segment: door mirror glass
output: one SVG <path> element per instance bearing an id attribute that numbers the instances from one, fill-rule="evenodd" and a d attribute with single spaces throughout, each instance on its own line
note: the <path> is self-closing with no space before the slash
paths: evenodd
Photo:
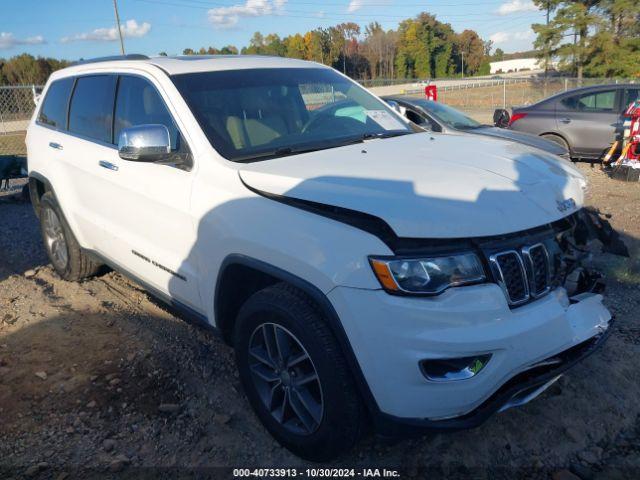
<path id="1" fill-rule="evenodd" d="M 118 148 L 119 156 L 125 160 L 144 162 L 156 162 L 165 160 L 169 158 L 171 150 L 169 132 L 166 126 L 158 124 L 148 124 L 121 129 L 118 140 Z"/>

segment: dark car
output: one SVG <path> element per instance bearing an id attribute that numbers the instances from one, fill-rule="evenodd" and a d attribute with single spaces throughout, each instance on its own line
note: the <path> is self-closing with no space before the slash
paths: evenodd
<path id="1" fill-rule="evenodd" d="M 517 132 L 480 123 L 456 109 L 441 103 L 421 98 L 401 96 L 386 96 L 382 99 L 393 105 L 397 105 L 408 119 L 424 128 L 443 133 L 457 133 L 461 132 L 495 137 L 528 145 L 565 158 L 569 160 L 569 154 L 567 149 L 555 143 L 533 135 Z"/>
<path id="2" fill-rule="evenodd" d="M 509 128 L 514 131 L 525 132 L 552 140 L 570 150 L 572 157 L 591 160 L 600 159 L 622 129 L 622 113 L 630 103 L 639 97 L 640 84 L 614 84 L 580 88 L 564 92 L 550 97 L 530 106 L 514 108 L 509 123 Z"/>

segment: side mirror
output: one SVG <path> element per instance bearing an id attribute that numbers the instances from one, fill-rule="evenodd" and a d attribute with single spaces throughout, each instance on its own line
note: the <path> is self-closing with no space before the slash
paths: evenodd
<path id="1" fill-rule="evenodd" d="M 118 140 L 118 151 L 120 158 L 131 161 L 146 162 L 154 162 L 166 160 L 171 152 L 170 139 L 169 131 L 166 126 L 157 124 L 148 124 L 131 127 L 124 129 L 120 132 Z"/>

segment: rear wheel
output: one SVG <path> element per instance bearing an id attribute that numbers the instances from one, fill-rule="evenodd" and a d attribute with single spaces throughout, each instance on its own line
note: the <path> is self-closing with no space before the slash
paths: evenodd
<path id="1" fill-rule="evenodd" d="M 557 135 L 551 134 L 544 134 L 540 136 L 559 145 L 564 148 L 571 154 L 571 150 L 569 144 L 561 137 Z"/>
<path id="2" fill-rule="evenodd" d="M 326 461 L 345 453 L 358 441 L 363 423 L 364 411 L 347 365 L 336 340 L 317 307 L 300 291 L 286 284 L 277 284 L 256 293 L 243 305 L 237 319 L 235 334 L 236 358 L 243 387 L 252 406 L 268 431 L 284 446 L 302 458 L 317 461 Z"/>
<path id="3" fill-rule="evenodd" d="M 96 274 L 101 265 L 92 260 L 83 252 L 68 225 L 54 197 L 50 192 L 46 192 L 40 199 L 40 215 L 41 231 L 46 251 L 52 265 L 61 278 L 68 281 L 78 281 Z"/>

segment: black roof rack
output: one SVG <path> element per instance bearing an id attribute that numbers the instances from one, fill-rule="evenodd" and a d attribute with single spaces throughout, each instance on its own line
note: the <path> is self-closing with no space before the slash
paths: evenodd
<path id="1" fill-rule="evenodd" d="M 74 63 L 76 65 L 95 63 L 110 61 L 133 60 L 147 60 L 150 58 L 146 55 L 140 54 L 128 54 L 126 55 L 119 55 L 100 57 L 95 58 L 91 59 L 84 59 Z"/>

